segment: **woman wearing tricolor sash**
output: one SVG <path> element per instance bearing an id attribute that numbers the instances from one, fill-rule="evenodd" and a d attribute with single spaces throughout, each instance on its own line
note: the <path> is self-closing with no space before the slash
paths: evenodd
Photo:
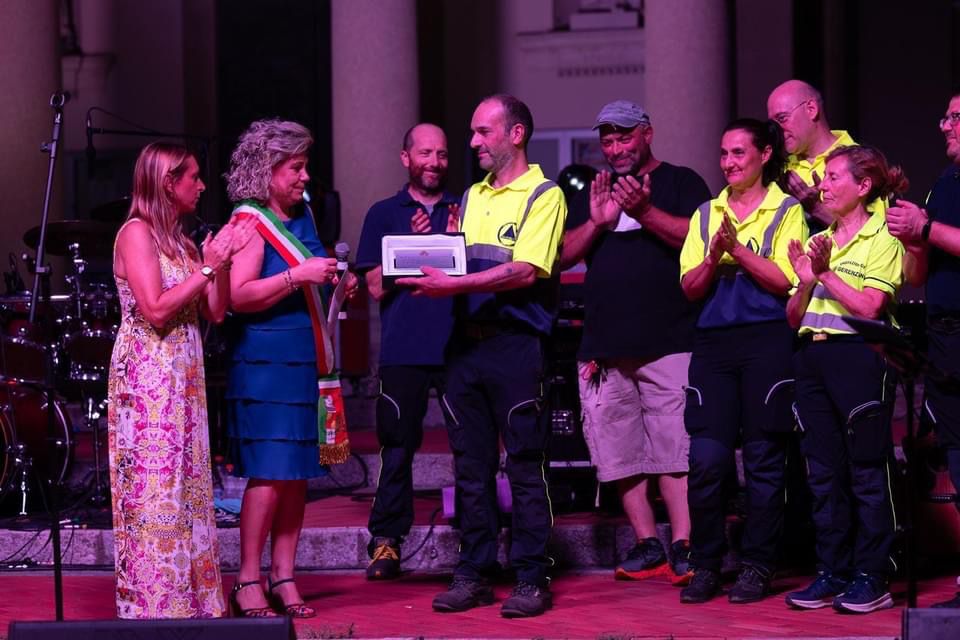
<path id="1" fill-rule="evenodd" d="M 232 154 L 230 171 L 226 176 L 235 218 L 256 220 L 258 235 L 234 258 L 231 274 L 231 302 L 240 324 L 232 351 L 227 390 L 229 449 L 236 475 L 249 478 L 243 497 L 240 519 L 241 556 L 239 574 L 229 600 L 236 615 L 267 617 L 282 613 L 296 617 L 312 617 L 316 610 L 306 605 L 293 579 L 295 555 L 303 521 L 307 480 L 327 473 L 321 464 L 318 434 L 318 377 L 332 373 L 332 354 L 318 285 L 336 283 L 336 259 L 326 258 L 311 215 L 303 211 L 303 194 L 309 178 L 307 171 L 308 151 L 313 142 L 310 132 L 298 123 L 264 119 L 251 124 L 240 138 Z M 271 537 L 271 566 L 265 593 L 260 576 L 260 559 L 268 533 Z"/>
<path id="2" fill-rule="evenodd" d="M 902 278 L 903 245 L 888 233 L 884 215 L 870 213 L 876 201 L 904 192 L 909 184 L 899 167 L 889 167 L 883 155 L 874 148 L 849 146 L 836 149 L 828 155 L 820 187 L 823 206 L 835 219 L 828 229 L 811 237 L 806 246 L 793 241 L 788 252 L 799 281 L 787 305 L 788 319 L 798 330 L 802 345 L 795 357 L 797 418 L 803 431 L 802 450 L 807 460 L 808 481 L 813 497 L 813 516 L 817 537 L 818 575 L 808 587 L 785 596 L 788 606 L 807 609 L 830 606 L 839 611 L 863 613 L 893 606 L 887 579 L 895 567 L 889 555 L 895 532 L 895 517 L 890 491 L 891 418 L 894 399 L 894 380 L 881 355 L 870 349 L 845 318 L 853 317 L 894 323 L 892 313 Z"/>

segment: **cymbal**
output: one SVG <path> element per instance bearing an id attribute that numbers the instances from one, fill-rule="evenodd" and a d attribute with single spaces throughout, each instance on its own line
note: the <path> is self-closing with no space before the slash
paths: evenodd
<path id="1" fill-rule="evenodd" d="M 62 256 L 70 255 L 69 245 L 75 243 L 79 244 L 81 253 L 85 257 L 110 257 L 117 228 L 115 224 L 85 220 L 66 220 L 62 221 L 49 222 L 47 227 L 46 250 L 49 254 Z M 30 249 L 37 249 L 40 236 L 40 226 L 29 229 L 23 236 L 23 241 Z"/>

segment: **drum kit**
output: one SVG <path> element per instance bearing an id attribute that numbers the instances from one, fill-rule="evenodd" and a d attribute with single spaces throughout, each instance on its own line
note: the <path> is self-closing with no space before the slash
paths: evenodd
<path id="1" fill-rule="evenodd" d="M 117 226 L 109 223 L 94 221 L 61 221 L 47 224 L 46 253 L 68 258 L 69 273 L 65 278 L 70 293 L 50 295 L 48 301 L 38 306 L 35 323 L 29 324 L 31 294 L 24 289 L 15 261 L 11 259 L 12 273 L 6 276 L 8 294 L 0 297 L 0 454 L 0 502 L 18 494 L 16 502 L 21 516 L 27 515 L 29 492 L 44 481 L 62 484 L 69 474 L 75 447 L 75 432 L 67 407 L 67 400 L 80 401 L 86 426 L 93 436 L 93 485 L 90 491 L 92 504 L 101 505 L 109 502 L 109 489 L 102 466 L 100 416 L 106 405 L 108 372 L 113 344 L 120 321 L 119 303 L 114 286 L 89 281 L 87 258 L 110 258 Z M 56 392 L 53 407 L 53 433 L 50 432 L 45 389 L 50 366 Z M 22 240 L 31 250 L 37 247 L 41 229 L 35 227 L 26 232 Z M 24 261 L 35 270 L 25 253 Z"/>

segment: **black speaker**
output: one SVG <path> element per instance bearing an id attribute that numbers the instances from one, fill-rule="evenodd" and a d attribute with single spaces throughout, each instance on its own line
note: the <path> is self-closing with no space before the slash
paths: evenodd
<path id="1" fill-rule="evenodd" d="M 902 640 L 955 640 L 960 637 L 960 609 L 917 609 L 904 609 L 902 620 Z"/>
<path id="2" fill-rule="evenodd" d="M 53 622 L 49 621 L 11 622 L 8 629 L 9 640 L 59 640 L 66 638 L 73 640 L 104 640 L 108 638 L 119 638 L 125 640 L 218 640 L 226 637 L 232 640 L 297 640 L 292 619 L 286 616 L 271 618 L 237 618 L 158 620 L 116 620 Z"/>

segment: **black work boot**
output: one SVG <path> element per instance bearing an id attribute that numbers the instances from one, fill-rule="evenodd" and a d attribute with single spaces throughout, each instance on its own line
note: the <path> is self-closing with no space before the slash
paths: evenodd
<path id="1" fill-rule="evenodd" d="M 735 583 L 729 593 L 729 601 L 733 603 L 742 604 L 755 602 L 763 599 L 770 593 L 770 574 L 766 569 L 745 563 Z"/>
<path id="2" fill-rule="evenodd" d="M 494 600 L 493 590 L 486 580 L 468 578 L 463 576 L 454 576 L 453 580 L 447 591 L 439 594 L 434 598 L 432 605 L 434 610 L 438 612 L 463 612 L 478 606 L 492 604 Z"/>
<path id="3" fill-rule="evenodd" d="M 547 586 L 541 586 L 521 581 L 513 590 L 511 594 L 503 603 L 501 610 L 501 615 L 507 618 L 530 617 L 540 615 L 552 607 L 552 594 Z"/>
<path id="4" fill-rule="evenodd" d="M 684 587 L 681 591 L 680 599 L 682 603 L 691 603 L 695 604 L 704 603 L 710 600 L 721 592 L 720 573 L 709 569 L 696 568 L 688 586 Z"/>
<path id="5" fill-rule="evenodd" d="M 377 536 L 374 540 L 374 548 L 371 559 L 366 571 L 367 580 L 386 580 L 398 577 L 401 571 L 400 562 L 400 549 L 396 539 Z"/>

